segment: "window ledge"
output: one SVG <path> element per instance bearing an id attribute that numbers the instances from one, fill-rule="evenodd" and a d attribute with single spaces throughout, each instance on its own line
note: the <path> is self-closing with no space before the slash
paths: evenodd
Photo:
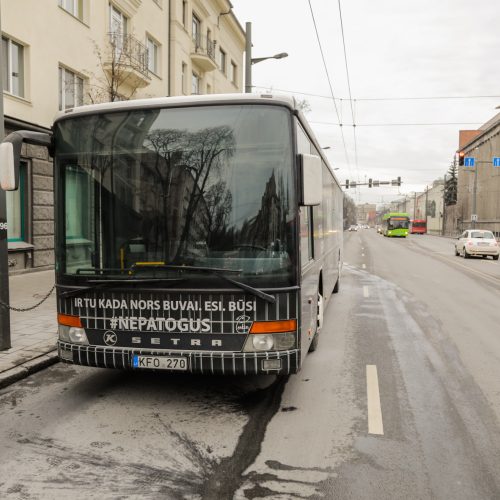
<path id="1" fill-rule="evenodd" d="M 8 242 L 8 252 L 21 251 L 26 251 L 26 252 L 34 249 L 34 245 L 32 244 L 27 243 L 23 241 L 11 241 L 13 242 Z"/>
<path id="2" fill-rule="evenodd" d="M 28 99 L 12 94 L 9 92 L 4 90 L 4 96 L 13 100 L 16 101 L 32 106 L 32 102 Z"/>
<path id="3" fill-rule="evenodd" d="M 67 14 L 71 17 L 79 22 L 88 28 L 90 28 L 90 25 L 86 22 L 65 9 L 65 8 L 60 5 L 58 7 Z"/>

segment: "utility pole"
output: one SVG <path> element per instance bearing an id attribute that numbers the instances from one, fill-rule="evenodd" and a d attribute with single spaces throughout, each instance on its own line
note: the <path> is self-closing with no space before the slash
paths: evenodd
<path id="1" fill-rule="evenodd" d="M 427 221 L 428 215 L 428 186 L 426 186 L 425 197 L 425 215 L 426 227 L 427 229 L 428 219 Z M 428 229 L 427 230 L 428 232 Z"/>
<path id="2" fill-rule="evenodd" d="M 476 209 L 477 187 L 477 171 L 478 167 L 477 165 L 474 169 L 474 181 L 473 186 L 472 207 L 472 213 L 471 217 L 472 229 L 475 229 L 476 225 L 476 220 L 477 216 Z"/>
<path id="3" fill-rule="evenodd" d="M 245 29 L 246 34 L 245 35 L 246 42 L 245 55 L 245 93 L 251 93 L 252 91 L 252 44 L 252 35 L 251 30 L 252 22 L 246 22 Z"/>
<path id="4" fill-rule="evenodd" d="M 9 305 L 9 288 L 8 265 L 7 223 L 6 200 L 6 192 L 0 188 L 0 301 Z M 10 327 L 10 310 L 0 305 L 0 351 L 11 348 Z M 0 140 L 3 140 L 5 134 L 4 127 L 3 90 L 3 83 L 0 78 Z M 3 51 L 0 51 L 0 67 L 3 67 Z M 1 7 L 0 9 L 0 33 L 1 31 Z"/>

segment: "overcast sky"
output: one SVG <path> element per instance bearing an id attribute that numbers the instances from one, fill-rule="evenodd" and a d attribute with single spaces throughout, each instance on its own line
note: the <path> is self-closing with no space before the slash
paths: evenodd
<path id="1" fill-rule="evenodd" d="M 464 99 L 363 100 L 380 98 L 464 96 L 500 96 L 500 36 L 498 26 L 500 19 L 500 3 L 496 0 L 340 0 L 351 91 L 356 129 L 357 161 L 342 40 L 338 0 L 310 0 L 334 95 L 344 100 L 337 103 L 344 140 L 332 99 L 303 95 L 298 93 L 332 96 L 330 90 L 317 39 L 308 0 L 232 0 L 235 13 L 244 28 L 247 21 L 252 22 L 253 57 L 269 56 L 284 51 L 290 55 L 285 59 L 264 61 L 253 66 L 252 79 L 257 91 L 268 89 L 291 91 L 298 98 L 307 100 L 311 109 L 306 115 L 322 146 L 331 146 L 326 152 L 341 181 L 373 179 L 388 180 L 401 176 L 403 183 L 399 193 L 424 190 L 425 186 L 446 173 L 458 144 L 458 130 L 475 129 L 499 112 L 494 108 L 500 104 L 500 97 Z M 375 188 L 361 187 L 358 193 L 349 190 L 357 202 L 387 202 L 399 198 L 398 188 Z M 395 124 L 434 123 L 459 123 L 463 125 L 393 126 L 368 126 L 389 123 Z"/>

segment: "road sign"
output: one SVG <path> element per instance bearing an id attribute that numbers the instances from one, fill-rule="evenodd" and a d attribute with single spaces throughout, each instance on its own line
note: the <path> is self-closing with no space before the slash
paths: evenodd
<path id="1" fill-rule="evenodd" d="M 471 214 L 471 221 L 473 222 L 477 222 L 478 218 L 477 214 Z"/>
<path id="2" fill-rule="evenodd" d="M 475 158 L 473 157 L 465 157 L 464 160 L 464 167 L 474 167 L 475 165 Z"/>
<path id="3" fill-rule="evenodd" d="M 493 157 L 492 159 L 493 163 L 493 167 L 500 167 L 500 157 Z"/>

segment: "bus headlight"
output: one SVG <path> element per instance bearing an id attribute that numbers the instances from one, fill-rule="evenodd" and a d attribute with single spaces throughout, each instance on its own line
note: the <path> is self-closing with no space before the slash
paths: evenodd
<path id="1" fill-rule="evenodd" d="M 273 336 L 269 334 L 255 334 L 251 336 L 252 340 L 252 344 L 255 351 L 269 351 L 273 349 L 274 343 Z"/>
<path id="2" fill-rule="evenodd" d="M 250 334 L 247 338 L 244 348 L 244 352 L 254 352 L 275 351 L 288 350 L 296 347 L 296 334 L 293 332 L 287 332 L 285 333 L 261 334 Z"/>
<path id="3" fill-rule="evenodd" d="M 291 349 L 295 347 L 295 333 L 290 332 L 288 333 L 282 333 L 273 335 L 275 343 L 275 350 L 287 350 Z"/>
<path id="4" fill-rule="evenodd" d="M 76 327 L 72 327 L 65 325 L 59 325 L 58 331 L 59 335 L 59 340 L 66 342 L 71 342 L 71 343 L 87 345 L 89 344 L 84 328 Z"/>

